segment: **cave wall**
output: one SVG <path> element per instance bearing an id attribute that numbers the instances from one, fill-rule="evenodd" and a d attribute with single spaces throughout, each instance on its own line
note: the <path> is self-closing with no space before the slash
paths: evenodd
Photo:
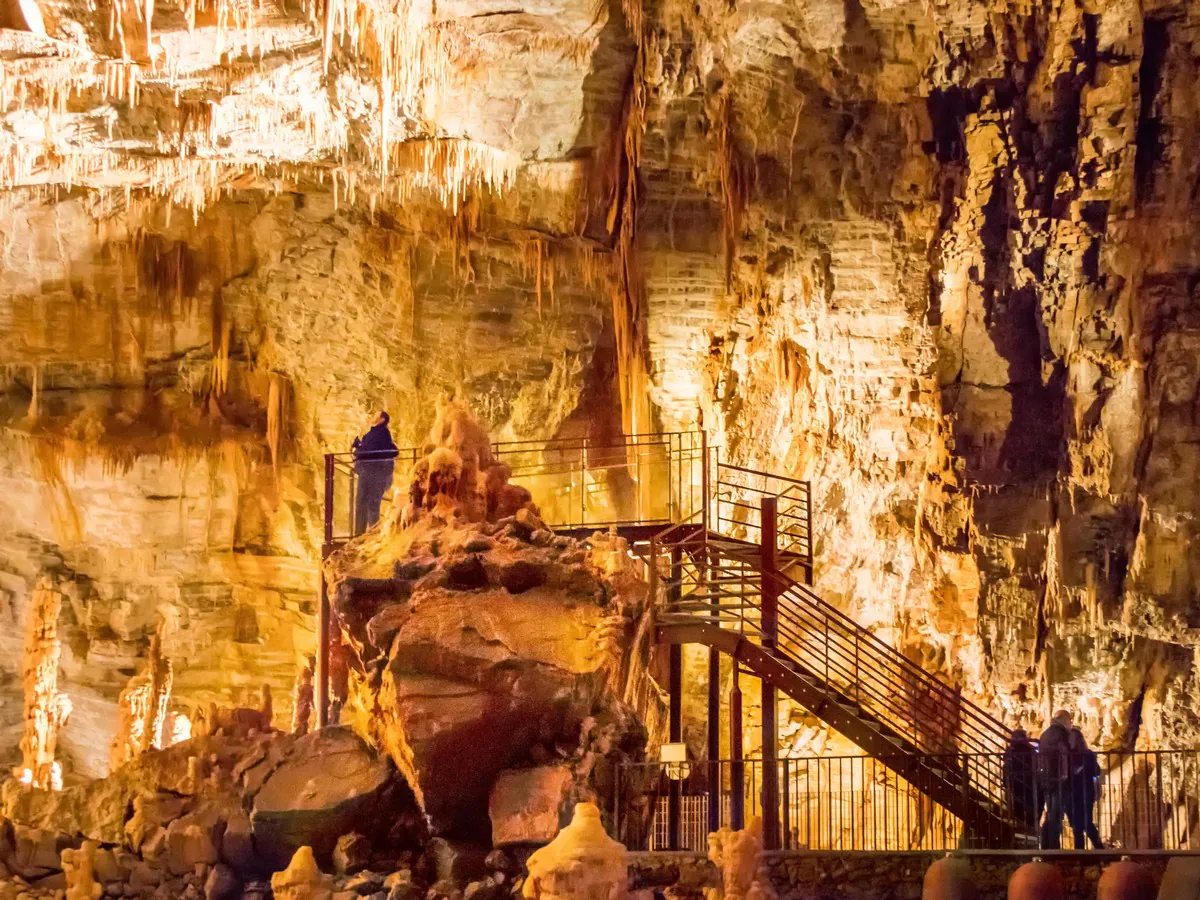
<path id="1" fill-rule="evenodd" d="M 416 108 L 399 99 L 390 119 L 396 164 L 431 133 L 487 148 L 419 176 L 390 201 L 378 172 L 379 92 L 339 44 L 322 82 L 318 36 L 293 10 L 254 26 L 282 51 L 223 93 L 211 146 L 179 122 L 181 106 L 149 74 L 139 108 L 113 104 L 106 137 L 95 129 L 101 99 L 86 94 L 53 117 L 79 149 L 152 141 L 197 152 L 233 151 L 201 183 L 118 157 L 103 175 L 71 169 L 79 188 L 40 189 L 63 178 L 61 160 L 37 157 L 40 135 L 10 97 L 3 145 L 11 156 L 0 302 L 4 418 L 0 614 L 17 624 L 36 574 L 53 570 L 72 593 L 66 673 L 84 701 L 65 741 L 80 768 L 95 767 L 104 716 L 161 610 L 170 610 L 179 702 L 246 699 L 266 680 L 281 698 L 312 636 L 320 453 L 343 448 L 374 407 L 388 405 L 399 444 L 419 441 L 437 390 L 462 390 L 497 437 L 543 437 L 610 423 L 630 353 L 649 376 L 632 382 L 663 429 L 704 427 L 727 459 L 813 481 L 818 591 L 1012 724 L 1040 727 L 1052 707 L 1076 707 L 1093 743 L 1186 746 L 1198 722 L 1196 553 L 1198 327 L 1195 163 L 1197 4 L 1154 0 L 807 0 L 797 4 L 662 1 L 639 5 L 455 3 L 435 13 L 462 33 L 457 75 Z M 267 89 L 307 109 L 307 125 L 246 132 L 244 106 Z M 160 41 L 196 74 L 225 58 L 166 17 Z M 829 746 L 830 736 L 798 710 L 785 710 L 788 748 L 800 753 Z M 71 6 L 46 5 L 51 37 L 104 44 Z M 295 163 L 326 159 L 330 167 L 275 179 L 263 174 L 268 150 Z M 0 734 L 10 734 L 16 685 L 0 680 Z M 123 174 L 135 187 L 127 207 L 108 188 Z M 701 709 L 700 659 L 689 657 L 694 707 Z"/>
<path id="2" fill-rule="evenodd" d="M 197 221 L 155 207 L 97 229 L 79 199 L 27 206 L 8 243 L 0 291 L 7 349 L 4 446 L 0 468 L 0 577 L 4 682 L 1 721 L 8 727 L 19 713 L 20 651 L 30 590 L 39 575 L 50 573 L 69 599 L 60 623 L 67 691 L 76 707 L 61 744 L 81 774 L 104 772 L 117 694 L 133 673 L 160 618 L 169 625 L 164 646 L 175 667 L 174 706 L 184 713 L 207 701 L 255 705 L 262 684 L 271 685 L 280 722 L 289 721 L 292 680 L 314 642 L 313 624 L 322 533 L 322 453 L 344 450 L 378 408 L 388 408 L 399 446 L 423 444 L 439 394 L 463 390 L 495 431 L 511 438 L 553 433 L 579 403 L 586 369 L 605 328 L 607 301 L 569 258 L 542 300 L 523 245 L 495 240 L 451 247 L 392 222 L 374 225 L 363 211 L 337 210 L 329 190 L 271 195 L 244 195 L 206 208 Z M 6 763 L 16 747 L 16 732 L 5 731 Z"/>
<path id="3" fill-rule="evenodd" d="M 1189 289 L 1197 259 L 1191 229 L 1197 172 L 1183 150 L 1196 126 L 1193 100 L 1195 11 L 1189 4 L 924 4 L 846 3 L 844 29 L 833 47 L 774 7 L 762 22 L 759 7 L 727 13 L 723 60 L 712 64 L 733 102 L 708 120 L 710 202 L 706 208 L 710 282 L 720 281 L 723 221 L 732 184 L 742 190 L 730 303 L 676 344 L 693 343 L 693 398 L 673 404 L 684 421 L 700 415 L 733 460 L 813 480 L 818 590 L 1005 719 L 1040 730 L 1054 707 L 1074 708 L 1091 741 L 1106 745 L 1191 746 L 1197 722 L 1194 554 L 1186 549 L 1194 520 L 1195 303 Z M 667 350 L 653 371 L 665 395 L 678 369 Z M 678 155 L 649 178 L 679 178 Z M 668 87 L 665 113 L 689 101 Z M 790 709 L 793 725 L 804 729 L 806 716 Z M 722 145 L 733 147 L 733 163 L 721 162 Z"/>

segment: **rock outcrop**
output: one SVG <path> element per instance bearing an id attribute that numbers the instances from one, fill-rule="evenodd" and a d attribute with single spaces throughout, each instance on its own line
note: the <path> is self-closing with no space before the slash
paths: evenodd
<path id="1" fill-rule="evenodd" d="M 619 538 L 597 535 L 591 547 L 548 531 L 527 504 L 505 516 L 506 478 L 490 474 L 503 465 L 452 444 L 458 434 L 483 434 L 476 423 L 459 410 L 459 425 L 434 434 L 434 449 L 414 466 L 413 484 L 425 487 L 420 504 L 408 498 L 404 517 L 350 544 L 329 559 L 327 572 L 341 638 L 353 662 L 345 713 L 356 728 L 389 754 L 409 782 L 436 833 L 492 838 L 487 826 L 490 796 L 501 833 L 513 822 L 502 797 L 513 779 L 550 780 L 537 828 L 542 841 L 551 837 L 574 802 L 612 789 L 614 764 L 642 758 L 661 721 L 661 699 L 656 691 L 628 705 L 626 683 L 647 681 L 647 659 L 631 640 L 646 609 L 646 585 L 622 571 L 633 566 Z M 609 574 L 593 561 L 619 559 Z M 439 468 L 438 457 L 455 460 L 453 468 Z"/>

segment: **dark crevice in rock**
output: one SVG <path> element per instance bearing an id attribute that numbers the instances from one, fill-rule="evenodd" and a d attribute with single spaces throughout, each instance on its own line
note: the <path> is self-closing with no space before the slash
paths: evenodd
<path id="1" fill-rule="evenodd" d="M 1161 90 L 1165 63 L 1169 46 L 1169 20 L 1147 17 L 1143 24 L 1143 53 L 1139 69 L 1138 84 L 1141 95 L 1135 139 L 1135 203 L 1138 207 L 1149 200 L 1154 191 L 1154 174 L 1163 154 L 1163 130 L 1161 118 L 1156 113 L 1156 106 Z"/>
<path id="2" fill-rule="evenodd" d="M 1147 685 L 1143 683 L 1142 687 L 1131 703 L 1126 714 L 1125 731 L 1122 741 L 1122 749 L 1131 750 L 1135 748 L 1142 723 L 1142 716 L 1147 689 Z"/>

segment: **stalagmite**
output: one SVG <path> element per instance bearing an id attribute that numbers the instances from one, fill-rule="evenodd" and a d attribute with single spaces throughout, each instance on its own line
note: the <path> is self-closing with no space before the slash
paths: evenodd
<path id="1" fill-rule="evenodd" d="M 310 656 L 306 660 L 306 664 L 297 675 L 293 693 L 293 715 L 291 725 L 291 733 L 295 735 L 303 735 L 308 733 L 313 710 L 315 661 L 314 657 Z"/>
<path id="2" fill-rule="evenodd" d="M 119 699 L 119 725 L 110 750 L 110 768 L 115 770 L 150 748 L 163 747 L 163 726 L 166 720 L 173 680 L 172 662 L 163 655 L 162 644 L 166 623 L 161 621 L 151 639 L 145 669 L 131 678 Z"/>
<path id="3" fill-rule="evenodd" d="M 287 868 L 271 875 L 271 887 L 274 897 L 278 900 L 328 900 L 332 895 L 333 882 L 331 877 L 322 873 L 318 867 L 311 847 L 305 846 L 297 849 Z"/>
<path id="4" fill-rule="evenodd" d="M 527 862 L 528 876 L 522 889 L 522 896 L 528 900 L 575 900 L 586 897 L 595 900 L 625 900 L 628 893 L 627 850 L 605 833 L 598 807 L 593 803 L 577 803 L 572 820 L 551 843 L 534 853 Z"/>
<path id="5" fill-rule="evenodd" d="M 71 711 L 71 704 L 66 694 L 57 689 L 61 649 L 57 633 L 62 596 L 48 576 L 42 576 L 32 594 L 27 620 L 25 645 L 22 657 L 22 671 L 24 686 L 24 735 L 20 744 L 22 763 L 16 774 L 20 781 L 40 787 L 51 787 L 57 765 L 55 758 L 59 728 L 67 721 Z"/>
<path id="6" fill-rule="evenodd" d="M 66 880 L 66 900 L 99 900 L 102 894 L 102 887 L 96 880 L 95 870 L 96 852 L 99 848 L 98 842 L 86 839 L 78 850 L 67 849 L 62 852 L 61 861 Z"/>
<path id="7" fill-rule="evenodd" d="M 734 832 L 727 828 L 709 834 L 709 858 L 721 871 L 722 887 L 708 890 L 707 900 L 774 900 L 775 896 L 763 859 L 762 830 L 762 820 L 756 816 L 743 831 Z"/>

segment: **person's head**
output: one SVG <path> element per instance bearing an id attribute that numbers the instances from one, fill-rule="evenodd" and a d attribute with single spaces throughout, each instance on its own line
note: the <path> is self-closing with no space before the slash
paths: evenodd
<path id="1" fill-rule="evenodd" d="M 1024 729 L 1018 728 L 1011 731 L 1010 741 L 1015 744 L 1024 743 L 1028 741 L 1028 737 L 1027 733 Z"/>
<path id="2" fill-rule="evenodd" d="M 1075 751 L 1087 750 L 1087 745 L 1086 740 L 1080 728 L 1076 726 L 1071 728 L 1068 737 L 1068 746 L 1070 750 Z"/>
<path id="3" fill-rule="evenodd" d="M 381 425 L 387 426 L 390 421 L 390 415 L 385 411 L 380 411 L 374 423 L 376 426 Z"/>
<path id="4" fill-rule="evenodd" d="M 1069 730 L 1072 728 L 1073 720 L 1071 713 L 1063 708 L 1054 713 L 1052 721 Z"/>

